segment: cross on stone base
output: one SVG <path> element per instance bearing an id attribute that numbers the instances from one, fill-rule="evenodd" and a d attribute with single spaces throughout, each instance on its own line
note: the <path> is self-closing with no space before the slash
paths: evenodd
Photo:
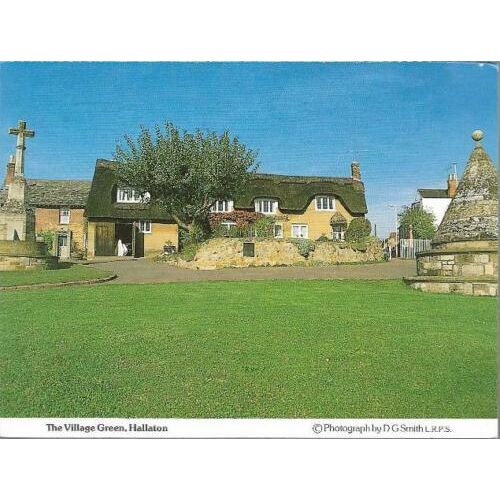
<path id="1" fill-rule="evenodd" d="M 15 167 L 14 176 L 18 176 L 23 177 L 24 173 L 24 152 L 26 148 L 25 143 L 25 137 L 33 138 L 36 133 L 32 130 L 27 130 L 25 121 L 20 120 L 17 128 L 9 128 L 9 134 L 17 136 L 16 153 Z"/>

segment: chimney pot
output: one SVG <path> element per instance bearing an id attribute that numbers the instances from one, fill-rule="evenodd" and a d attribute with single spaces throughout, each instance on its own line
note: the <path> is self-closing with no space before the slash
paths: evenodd
<path id="1" fill-rule="evenodd" d="M 361 175 L 360 166 L 358 162 L 357 161 L 353 161 L 351 164 L 351 176 L 353 180 L 357 180 L 360 181 L 361 179 Z"/>
<path id="2" fill-rule="evenodd" d="M 450 174 L 448 178 L 447 185 L 448 183 L 448 195 L 450 198 L 454 198 L 456 194 L 458 186 L 458 180 L 456 174 Z"/>

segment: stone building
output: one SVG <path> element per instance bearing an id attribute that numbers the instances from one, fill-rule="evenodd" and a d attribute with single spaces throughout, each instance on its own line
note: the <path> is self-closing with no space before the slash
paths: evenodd
<path id="1" fill-rule="evenodd" d="M 367 210 L 364 185 L 361 179 L 360 168 L 357 162 L 351 164 L 351 177 L 292 176 L 268 174 L 255 174 L 245 192 L 235 200 L 218 200 L 211 211 L 220 215 L 223 224 L 229 227 L 235 224 L 234 219 L 238 217 L 238 212 L 257 212 L 275 217 L 275 238 L 299 238 L 315 240 L 321 237 L 336 240 L 343 240 L 346 229 L 354 217 L 365 217 Z"/>
<path id="2" fill-rule="evenodd" d="M 161 253 L 166 245 L 179 246 L 178 226 L 165 210 L 144 200 L 131 189 L 117 186 L 116 162 L 101 159 L 97 160 L 92 181 L 84 180 L 71 180 L 25 179 L 15 175 L 15 160 L 10 158 L 3 187 L 0 191 L 0 216 L 6 208 L 11 207 L 10 225 L 15 219 L 13 200 L 16 196 L 22 198 L 22 213 L 16 228 L 0 224 L 0 240 L 2 231 L 14 235 L 14 228 L 22 240 L 27 233 L 39 239 L 52 235 L 51 253 L 61 259 L 119 255 L 118 248 L 125 245 L 127 255 L 137 257 Z M 317 239 L 321 237 L 336 240 L 343 240 L 348 226 L 354 217 L 365 217 L 367 210 L 364 187 L 358 162 L 352 162 L 350 177 L 293 176 L 266 174 L 254 174 L 245 192 L 235 200 L 215 200 L 211 216 L 216 217 L 221 226 L 228 229 L 235 226 L 241 214 L 260 214 L 274 216 L 274 238 Z M 22 221 L 31 227 L 21 226 Z"/>
<path id="3" fill-rule="evenodd" d="M 91 183 L 87 180 L 60 180 L 32 179 L 26 178 L 25 183 L 25 202 L 33 218 L 33 231 L 35 236 L 47 231 L 54 235 L 52 254 L 64 259 L 83 256 L 86 242 L 86 225 L 84 217 L 84 211 Z M 13 158 L 11 157 L 7 165 L 6 174 L 3 187 L 0 191 L 0 207 L 6 203 L 9 191 L 14 180 L 13 169 Z"/>
<path id="4" fill-rule="evenodd" d="M 165 245 L 170 245 L 178 247 L 178 227 L 170 215 L 162 208 L 150 205 L 131 189 L 118 187 L 116 176 L 116 162 L 101 159 L 97 160 L 85 213 L 87 220 L 87 257 L 118 255 L 118 242 L 127 247 L 127 255 L 138 257 L 158 254 L 162 252 Z"/>
<path id="5" fill-rule="evenodd" d="M 216 216 L 221 225 L 228 229 L 235 226 L 242 215 L 256 212 L 275 217 L 274 236 L 278 238 L 293 238 L 316 239 L 322 236 L 331 239 L 342 240 L 349 223 L 355 217 L 364 217 L 367 212 L 364 186 L 361 180 L 359 164 L 352 163 L 352 177 L 289 176 L 266 174 L 254 174 L 245 192 L 235 200 L 216 200 L 212 208 L 212 216 Z M 85 213 L 88 220 L 87 254 L 89 258 L 96 256 L 115 255 L 119 240 L 128 247 L 128 255 L 139 256 L 161 253 L 166 243 L 178 247 L 178 228 L 171 216 L 162 209 L 145 203 L 132 189 L 118 187 L 116 176 L 116 162 L 98 159 Z"/>
<path id="6" fill-rule="evenodd" d="M 484 135 L 482 131 L 476 130 L 471 134 L 476 144 L 470 156 L 461 181 L 432 242 L 431 250 L 417 254 L 417 276 L 404 280 L 414 288 L 426 291 L 450 293 L 454 292 L 470 295 L 494 295 L 498 294 L 497 273 L 497 249 L 498 227 L 497 202 L 497 173 L 492 161 L 480 142 Z"/>

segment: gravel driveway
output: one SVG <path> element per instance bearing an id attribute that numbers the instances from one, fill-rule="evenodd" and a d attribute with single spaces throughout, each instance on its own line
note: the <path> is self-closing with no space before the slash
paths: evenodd
<path id="1" fill-rule="evenodd" d="M 216 270 L 195 270 L 183 269 L 163 263 L 158 263 L 143 259 L 132 259 L 90 263 L 92 267 L 111 271 L 119 276 L 110 283 L 150 283 L 225 280 L 233 281 L 246 280 L 289 279 L 306 279 L 310 280 L 319 279 L 396 279 L 417 274 L 415 260 L 406 260 L 394 259 L 389 262 L 370 264 L 340 265 L 309 267 L 270 267 L 248 268 L 232 268 Z"/>

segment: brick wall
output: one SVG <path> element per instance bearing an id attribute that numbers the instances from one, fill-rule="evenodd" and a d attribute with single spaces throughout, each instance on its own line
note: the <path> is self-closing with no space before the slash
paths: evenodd
<path id="1" fill-rule="evenodd" d="M 79 252 L 83 252 L 84 248 L 84 238 L 85 226 L 84 209 L 80 208 L 74 208 L 70 209 L 70 215 L 69 224 L 59 224 L 59 208 L 36 208 L 35 218 L 36 216 L 35 230 L 37 233 L 43 231 L 49 231 L 70 230 L 72 233 L 72 245 L 74 245 L 74 251 Z"/>

